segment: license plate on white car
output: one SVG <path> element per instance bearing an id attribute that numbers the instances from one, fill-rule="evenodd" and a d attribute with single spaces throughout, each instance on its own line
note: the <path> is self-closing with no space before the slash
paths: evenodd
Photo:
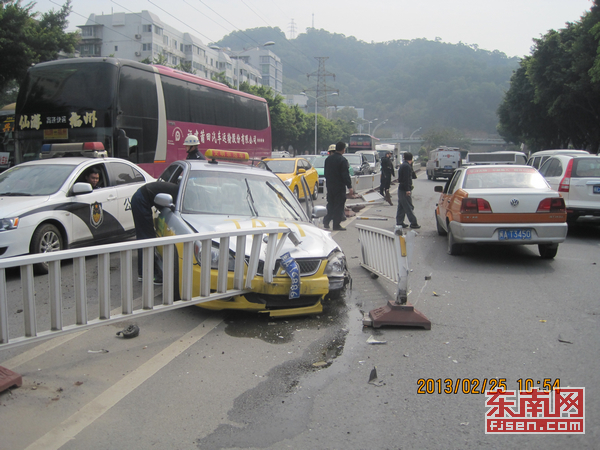
<path id="1" fill-rule="evenodd" d="M 532 236 L 532 229 L 502 229 L 498 231 L 499 240 L 530 240 Z"/>
<path id="2" fill-rule="evenodd" d="M 600 185 L 594 185 L 593 188 L 593 193 L 596 194 L 600 194 Z"/>

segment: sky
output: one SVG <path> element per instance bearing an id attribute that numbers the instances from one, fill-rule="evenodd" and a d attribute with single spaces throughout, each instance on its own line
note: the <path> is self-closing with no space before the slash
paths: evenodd
<path id="1" fill-rule="evenodd" d="M 167 2 L 159 0 L 72 0 L 72 12 L 69 18 L 68 31 L 74 31 L 78 25 L 85 24 L 90 14 L 110 14 L 114 12 L 138 13 L 147 10 L 157 15 L 164 23 L 197 36 L 206 44 L 218 41 L 233 31 L 267 26 L 280 28 L 289 39 L 313 27 L 367 42 L 383 42 L 392 40 L 425 38 L 431 40 L 439 38 L 444 42 L 476 45 L 485 50 L 498 50 L 509 56 L 523 57 L 530 54 L 534 39 L 544 35 L 548 30 L 564 28 L 566 22 L 575 22 L 592 7 L 592 0 L 363 0 L 173 0 Z M 63 0 L 35 0 L 34 11 L 44 12 L 62 7 Z"/>

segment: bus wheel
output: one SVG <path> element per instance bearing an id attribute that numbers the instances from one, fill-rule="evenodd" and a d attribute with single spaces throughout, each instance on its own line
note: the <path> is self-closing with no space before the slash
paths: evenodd
<path id="1" fill-rule="evenodd" d="M 33 254 L 53 252 L 58 251 L 63 249 L 63 242 L 62 237 L 57 227 L 51 224 L 41 224 L 35 231 L 32 237 L 30 248 L 30 253 Z M 34 271 L 38 274 L 47 274 L 49 266 L 48 262 L 43 262 L 34 265 Z"/>

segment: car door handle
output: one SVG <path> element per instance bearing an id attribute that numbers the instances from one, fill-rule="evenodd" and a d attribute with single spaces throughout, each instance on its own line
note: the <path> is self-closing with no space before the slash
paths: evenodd
<path id="1" fill-rule="evenodd" d="M 107 199 L 107 201 L 112 201 L 117 200 L 117 196 L 111 195 L 109 195 Z"/>

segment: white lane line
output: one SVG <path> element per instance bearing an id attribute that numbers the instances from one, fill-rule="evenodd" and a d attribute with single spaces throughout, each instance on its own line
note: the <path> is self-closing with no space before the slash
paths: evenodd
<path id="1" fill-rule="evenodd" d="M 109 388 L 60 424 L 25 449 L 28 450 L 57 450 L 100 417 L 121 400 L 179 355 L 211 331 L 222 322 L 222 318 L 208 318 L 194 329 L 188 333 Z"/>

